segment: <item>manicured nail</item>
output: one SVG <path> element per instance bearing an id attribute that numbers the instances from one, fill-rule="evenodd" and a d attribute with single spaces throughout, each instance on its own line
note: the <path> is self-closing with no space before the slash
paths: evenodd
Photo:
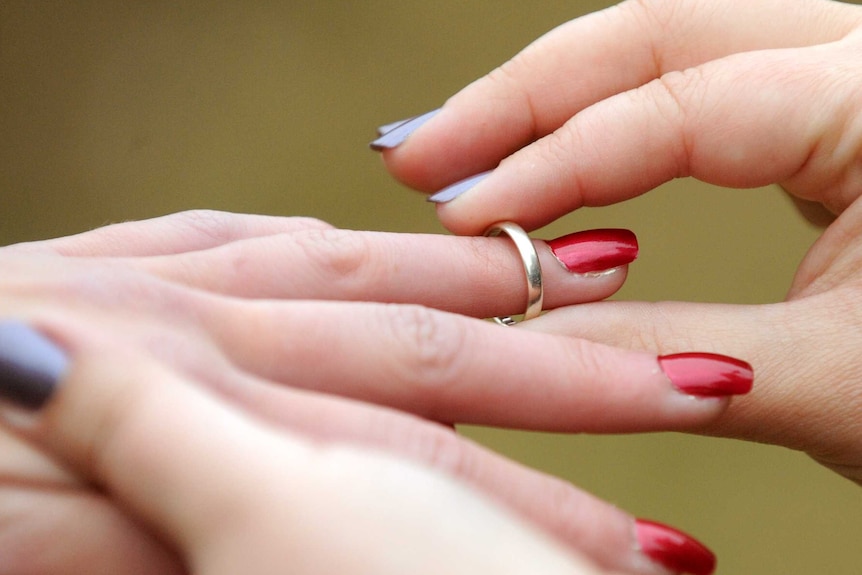
<path id="1" fill-rule="evenodd" d="M 576 232 L 547 242 L 555 257 L 571 272 L 580 274 L 595 273 L 610 270 L 631 263 L 637 258 L 639 249 L 637 238 L 633 232 L 623 229 L 600 229 Z"/>
<path id="2" fill-rule="evenodd" d="M 473 188 L 483 180 L 489 176 L 494 171 L 487 171 L 467 178 L 443 189 L 427 198 L 427 201 L 435 203 L 446 203 L 460 196 Z"/>
<path id="3" fill-rule="evenodd" d="M 379 137 L 370 143 L 371 150 L 380 151 L 395 148 L 401 144 L 421 126 L 436 115 L 441 109 L 437 109 L 419 116 L 398 122 L 387 124 L 378 128 Z"/>
<path id="4" fill-rule="evenodd" d="M 52 342 L 25 324 L 17 321 L 0 321 L 0 396 L 20 406 L 35 409 L 41 407 L 53 393 L 69 363 L 66 354 Z"/>
<path id="5" fill-rule="evenodd" d="M 753 382 L 753 370 L 751 365 L 746 362 L 726 356 L 709 353 L 682 353 L 658 357 L 658 361 L 663 371 L 675 387 L 686 394 L 704 397 L 720 397 L 745 394 L 751 390 Z"/>
<path id="6" fill-rule="evenodd" d="M 711 575 L 716 570 L 716 557 L 707 547 L 690 536 L 678 530 L 659 523 L 638 519 L 636 523 L 636 534 L 641 552 L 654 561 L 675 574 L 704 575 Z"/>
<path id="7" fill-rule="evenodd" d="M 408 121 L 409 120 L 400 120 L 396 122 L 391 123 L 382 125 L 377 128 L 378 137 L 382 136 L 390 132 L 394 129 Z"/>

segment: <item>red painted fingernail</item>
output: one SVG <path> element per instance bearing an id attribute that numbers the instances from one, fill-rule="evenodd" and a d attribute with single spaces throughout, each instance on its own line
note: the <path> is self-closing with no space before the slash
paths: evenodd
<path id="1" fill-rule="evenodd" d="M 687 534 L 665 525 L 651 521 L 639 519 L 636 522 L 636 534 L 641 552 L 673 573 L 695 575 L 711 575 L 716 570 L 716 557 L 707 547 Z"/>
<path id="2" fill-rule="evenodd" d="M 753 382 L 753 368 L 747 362 L 726 356 L 709 353 L 682 353 L 671 355 L 660 356 L 658 360 L 661 368 L 676 388 L 686 394 L 705 397 L 719 397 L 746 394 L 751 390 Z"/>
<path id="3" fill-rule="evenodd" d="M 576 232 L 547 242 L 557 259 L 571 272 L 583 274 L 609 270 L 632 262 L 637 258 L 639 249 L 637 238 L 633 232 L 623 229 L 601 229 Z"/>

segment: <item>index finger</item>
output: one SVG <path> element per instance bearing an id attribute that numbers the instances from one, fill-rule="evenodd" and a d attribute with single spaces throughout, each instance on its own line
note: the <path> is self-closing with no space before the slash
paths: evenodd
<path id="1" fill-rule="evenodd" d="M 856 8 L 834 2 L 772 0 L 755 2 L 743 0 L 732 2 L 658 0 L 650 2 L 633 0 L 568 22 L 545 35 L 509 61 L 452 97 L 434 117 L 420 116 L 421 129 L 414 131 L 410 124 L 399 127 L 402 137 L 384 141 L 384 161 L 394 176 L 411 187 L 432 193 L 464 178 L 492 169 L 504 158 L 537 139 L 550 134 L 577 113 L 606 98 L 643 85 L 667 73 L 686 69 L 726 55 L 752 50 L 803 46 L 839 40 L 861 21 Z"/>

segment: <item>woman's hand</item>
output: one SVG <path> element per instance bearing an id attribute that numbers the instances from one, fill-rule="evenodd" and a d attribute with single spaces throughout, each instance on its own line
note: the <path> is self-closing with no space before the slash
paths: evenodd
<path id="1" fill-rule="evenodd" d="M 448 312 L 484 316 L 514 313 L 523 303 L 524 271 L 511 243 L 503 238 L 461 238 L 338 231 L 320 221 L 196 212 L 114 226 L 68 238 L 0 249 L 0 315 L 41 326 L 65 345 L 108 335 L 112 342 L 102 353 L 111 358 L 115 348 L 129 350 L 205 387 L 256 419 L 323 445 L 344 444 L 385 451 L 464 482 L 603 566 L 635 573 L 664 573 L 659 563 L 680 570 L 678 560 L 695 558 L 694 572 L 708 572 L 701 546 L 658 549 L 651 543 L 667 534 L 555 479 L 524 468 L 464 440 L 439 422 L 471 421 L 546 427 L 566 414 L 593 429 L 687 429 L 715 419 L 726 409 L 731 395 L 747 391 L 752 381 L 745 365 L 728 358 L 711 358 L 693 380 L 679 368 L 703 363 L 704 358 L 657 358 L 652 354 L 618 350 L 573 339 L 502 327 Z M 0 555 L 13 540 L 18 550 L 49 545 L 53 552 L 34 568 L 32 555 L 18 554 L 21 568 L 50 574 L 94 572 L 94 556 L 104 572 L 141 573 L 184 569 L 160 542 L 81 478 L 15 435 L 4 436 L 13 448 L 0 457 L 5 485 L 16 494 L 18 527 L 9 538 L 0 534 Z M 622 284 L 627 264 L 636 254 L 636 243 L 628 232 L 584 233 L 536 245 L 544 270 L 549 307 L 606 298 Z M 411 410 L 423 418 L 373 405 L 365 401 Z M 526 409 L 512 415 L 513 400 Z"/>
<path id="2" fill-rule="evenodd" d="M 862 484 L 862 426 L 857 415 L 862 409 L 862 233 L 862 98 L 862 7 L 820 0 L 632 1 L 569 23 L 542 38 L 509 63 L 459 93 L 402 144 L 384 154 L 388 166 L 401 180 L 424 190 L 438 190 L 457 179 L 497 167 L 485 177 L 438 194 L 441 220 L 452 230 L 471 235 L 493 220 L 512 219 L 527 227 L 538 227 L 577 207 L 622 202 L 674 177 L 691 176 L 719 185 L 745 187 L 779 183 L 814 219 L 831 224 L 800 266 L 785 303 L 765 306 L 727 306 L 675 303 L 606 303 L 559 310 L 529 324 L 528 328 L 659 353 L 695 347 L 750 359 L 758 374 L 757 392 L 698 430 L 707 433 L 775 443 L 802 450 L 842 474 Z M 381 147 L 392 147 L 423 122 L 399 127 Z M 582 426 L 573 419 L 568 426 L 575 431 Z"/>
<path id="3" fill-rule="evenodd" d="M 386 165 L 397 178 L 420 190 L 433 191 L 456 184 L 436 197 L 442 222 L 458 234 L 476 234 L 496 220 L 514 220 L 532 230 L 582 206 L 607 205 L 639 195 L 672 178 L 691 176 L 715 184 L 736 187 L 755 187 L 778 182 L 799 200 L 818 202 L 838 215 L 857 198 L 860 182 L 858 158 L 862 142 L 862 103 L 857 96 L 862 88 L 862 75 L 857 64 L 862 54 L 862 7 L 823 0 L 629 0 L 615 7 L 571 21 L 543 37 L 507 63 L 457 94 L 438 112 L 389 132 L 372 146 L 385 151 Z M 455 182 L 489 170 L 494 170 L 461 186 Z"/>
<path id="4" fill-rule="evenodd" d="M 8 425 L 55 456 L 83 479 L 98 486 L 175 553 L 178 564 L 198 575 L 292 573 L 297 574 L 343 573 L 381 575 L 458 573 L 599 575 L 608 572 L 565 549 L 543 534 L 442 475 L 382 454 L 351 447 L 320 444 L 255 418 L 207 392 L 205 380 L 197 382 L 159 362 L 133 352 L 98 330 L 55 331 L 66 347 L 61 349 L 24 324 L 0 323 L 1 392 L 5 397 L 44 395 L 48 405 L 39 413 L 3 411 Z M 177 572 L 171 565 L 116 565 L 112 571 L 97 558 L 118 552 L 110 547 L 64 571 L 82 573 Z M 4 572 L 54 573 L 35 557 L 11 566 L 4 553 Z M 48 555 L 66 545 L 63 530 L 37 550 Z M 88 516 L 66 517 L 68 523 L 87 525 Z M 91 543 L 103 547 L 115 543 L 116 536 Z"/>

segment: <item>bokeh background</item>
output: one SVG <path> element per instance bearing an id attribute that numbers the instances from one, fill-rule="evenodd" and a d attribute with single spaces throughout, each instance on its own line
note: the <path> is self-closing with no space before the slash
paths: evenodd
<path id="1" fill-rule="evenodd" d="M 5 0 L 0 7 L 0 242 L 5 243 L 69 234 L 108 223 L 195 208 L 320 217 L 342 227 L 398 231 L 444 232 L 424 198 L 392 181 L 367 146 L 377 125 L 433 109 L 459 88 L 497 66 L 542 33 L 571 18 L 612 4 L 608 1 L 436 0 L 298 1 L 66 2 Z M 859 488 L 819 467 L 803 456 L 780 448 L 674 434 L 605 437 L 567 436 L 469 428 L 464 432 L 512 457 L 565 478 L 641 516 L 663 520 L 697 534 L 720 554 L 720 574 L 798 575 L 860 573 L 862 500 Z M 639 237 L 643 251 L 619 297 L 757 303 L 782 300 L 797 263 L 817 235 L 776 188 L 733 192 L 682 179 L 622 206 L 577 211 L 536 234 L 551 237 L 577 229 L 602 226 L 631 227 Z"/>

